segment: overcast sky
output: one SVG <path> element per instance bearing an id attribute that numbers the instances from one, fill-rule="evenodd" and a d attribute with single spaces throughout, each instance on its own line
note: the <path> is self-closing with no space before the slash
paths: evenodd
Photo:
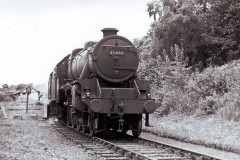
<path id="1" fill-rule="evenodd" d="M 148 16 L 146 11 L 148 2 L 152 0 L 0 0 L 0 75 L 0 85 L 7 83 L 8 84 L 32 83 L 37 84 L 47 83 L 50 72 L 58 62 L 75 48 L 83 47 L 85 42 L 90 40 L 99 41 L 102 37 L 101 29 L 108 27 L 118 28 L 118 34 L 126 37 L 132 41 L 135 38 L 139 38 L 145 35 L 149 28 L 152 21 Z"/>

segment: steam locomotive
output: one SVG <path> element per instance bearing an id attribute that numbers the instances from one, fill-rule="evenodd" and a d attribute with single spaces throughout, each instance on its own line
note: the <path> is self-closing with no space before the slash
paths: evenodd
<path id="1" fill-rule="evenodd" d="M 136 48 L 129 40 L 124 37 L 117 35 L 118 30 L 114 28 L 106 28 L 102 30 L 103 34 L 103 38 L 97 42 L 90 41 L 85 44 L 84 48 L 79 48 L 72 51 L 72 53 L 63 58 L 56 66 L 49 76 L 48 89 L 49 96 L 48 112 L 48 116 L 55 116 L 61 121 L 81 132 L 87 132 L 93 136 L 101 132 L 105 132 L 111 130 L 125 133 L 129 130 L 131 130 L 134 137 L 138 137 L 142 130 L 142 124 L 143 114 L 146 114 L 145 125 L 149 125 L 149 114 L 154 112 L 156 108 L 155 100 L 151 98 L 150 90 L 149 88 L 150 82 L 145 80 L 140 80 L 136 73 L 139 62 L 139 56 Z"/>

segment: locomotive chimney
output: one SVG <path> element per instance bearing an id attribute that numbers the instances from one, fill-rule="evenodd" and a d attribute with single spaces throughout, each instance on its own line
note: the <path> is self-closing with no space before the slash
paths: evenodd
<path id="1" fill-rule="evenodd" d="M 103 33 L 103 37 L 105 37 L 111 35 L 117 35 L 118 30 L 115 28 L 105 28 L 101 30 Z"/>

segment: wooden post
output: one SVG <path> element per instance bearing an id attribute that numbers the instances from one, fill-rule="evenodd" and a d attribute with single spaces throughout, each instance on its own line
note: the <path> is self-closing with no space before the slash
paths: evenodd
<path id="1" fill-rule="evenodd" d="M 26 106 L 26 113 L 28 113 L 28 105 L 29 93 L 27 93 L 27 97 Z"/>
<path id="2" fill-rule="evenodd" d="M 40 101 L 40 92 L 38 90 L 38 101 Z"/>
<path id="3" fill-rule="evenodd" d="M 30 86 L 26 88 L 27 97 L 26 108 L 26 113 L 28 113 L 28 105 L 29 95 L 31 92 L 31 87 Z"/>

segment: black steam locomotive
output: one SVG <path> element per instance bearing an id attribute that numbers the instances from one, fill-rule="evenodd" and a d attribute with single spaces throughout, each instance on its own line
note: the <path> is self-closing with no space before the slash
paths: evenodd
<path id="1" fill-rule="evenodd" d="M 128 39 L 117 35 L 118 30 L 114 28 L 106 28 L 102 30 L 104 36 L 100 41 L 96 42 L 91 41 L 86 43 L 84 48 L 75 49 L 72 53 L 63 58 L 56 66 L 50 75 L 48 87 L 49 97 L 49 104 L 48 106 L 49 116 L 55 116 L 60 120 L 72 127 L 83 132 L 88 132 L 92 135 L 110 130 L 126 133 L 128 130 L 132 130 L 133 136 L 138 137 L 142 130 L 142 114 L 146 114 L 146 125 L 149 125 L 149 114 L 154 112 L 156 108 L 155 101 L 151 97 L 149 86 L 149 81 L 143 80 L 139 80 L 136 74 L 139 61 L 139 56 L 136 48 Z"/>

